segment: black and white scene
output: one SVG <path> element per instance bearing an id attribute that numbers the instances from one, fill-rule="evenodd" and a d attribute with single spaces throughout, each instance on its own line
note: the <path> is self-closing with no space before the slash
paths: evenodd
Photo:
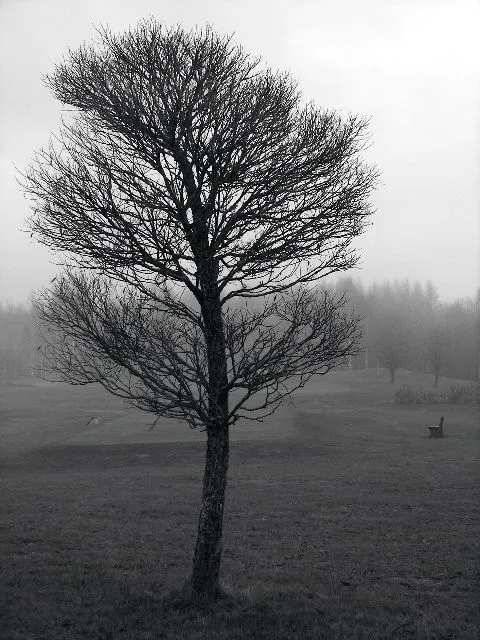
<path id="1" fill-rule="evenodd" d="M 480 630 L 480 20 L 479 0 L 203 0 L 0 0 L 0 640 L 476 640 Z"/>

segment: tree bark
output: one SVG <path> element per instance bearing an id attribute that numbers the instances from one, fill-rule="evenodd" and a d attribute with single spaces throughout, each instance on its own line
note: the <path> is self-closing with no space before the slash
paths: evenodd
<path id="1" fill-rule="evenodd" d="M 192 595 L 209 600 L 214 599 L 220 594 L 219 583 L 219 575 L 222 547 L 223 518 L 229 453 L 229 440 L 228 427 L 221 429 L 208 431 L 204 481 L 202 499 L 190 586 Z"/>
<path id="2" fill-rule="evenodd" d="M 199 272 L 202 293 L 200 299 L 205 336 L 208 363 L 209 387 L 207 430 L 207 444 L 202 499 L 192 573 L 189 585 L 192 596 L 208 600 L 214 599 L 220 594 L 219 579 L 222 545 L 223 518 L 229 455 L 229 443 L 227 369 L 225 340 L 222 310 L 217 283 L 218 275 L 218 263 L 209 256 L 204 238 L 203 249 L 208 258 L 201 261 L 202 268 Z"/>

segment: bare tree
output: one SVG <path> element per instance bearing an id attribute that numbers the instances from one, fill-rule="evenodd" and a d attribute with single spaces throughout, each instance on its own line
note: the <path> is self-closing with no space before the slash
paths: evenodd
<path id="1" fill-rule="evenodd" d="M 64 255 L 65 272 L 41 297 L 37 306 L 55 344 L 55 368 L 68 383 L 100 382 L 107 390 L 156 415 L 174 417 L 206 430 L 206 459 L 201 511 L 189 590 L 195 596 L 214 598 L 219 592 L 222 527 L 229 449 L 229 427 L 242 416 L 260 419 L 275 409 L 284 397 L 315 373 L 325 373 L 357 349 L 358 317 L 342 313 L 344 300 L 317 295 L 305 286 L 326 275 L 353 267 L 358 259 L 350 247 L 352 239 L 363 231 L 371 211 L 367 200 L 377 180 L 376 170 L 361 163 L 360 156 L 366 141 L 367 121 L 351 116 L 343 119 L 334 113 L 303 105 L 294 81 L 286 74 L 271 72 L 228 39 L 209 30 L 186 32 L 180 28 L 166 29 L 152 19 L 119 36 L 102 29 L 98 47 L 83 46 L 57 67 L 46 82 L 60 102 L 73 108 L 57 140 L 39 152 L 24 178 L 24 185 L 34 202 L 30 228 L 39 241 Z M 249 298 L 262 298 L 263 304 L 253 305 Z"/>
<path id="2" fill-rule="evenodd" d="M 390 383 L 394 385 L 397 370 L 408 361 L 408 317 L 407 310 L 399 291 L 398 282 L 393 287 L 388 283 L 383 284 L 370 287 L 369 294 L 369 333 L 374 342 L 374 347 L 377 353 L 378 361 L 390 372 Z"/>
<path id="3" fill-rule="evenodd" d="M 0 300 L 0 382 L 12 382 L 21 377 L 31 374 L 32 348 L 31 310 L 22 304 L 2 303 Z"/>
<path id="4" fill-rule="evenodd" d="M 449 328 L 446 322 L 444 307 L 437 302 L 437 300 L 433 300 L 433 303 L 429 304 L 424 330 L 425 348 L 424 347 L 426 360 L 433 371 L 434 377 L 434 386 L 437 388 L 441 370 L 446 366 L 451 339 Z"/>

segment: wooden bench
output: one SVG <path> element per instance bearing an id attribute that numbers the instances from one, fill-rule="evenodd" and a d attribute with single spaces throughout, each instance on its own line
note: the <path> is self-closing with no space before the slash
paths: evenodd
<path id="1" fill-rule="evenodd" d="M 443 438 L 444 436 L 443 429 L 443 425 L 444 417 L 441 417 L 439 425 L 433 426 L 428 426 L 429 432 L 430 430 L 430 436 L 428 437 L 435 438 Z"/>

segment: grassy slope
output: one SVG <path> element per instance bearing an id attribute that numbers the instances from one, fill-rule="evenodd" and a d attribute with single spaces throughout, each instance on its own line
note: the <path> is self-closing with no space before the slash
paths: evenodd
<path id="1" fill-rule="evenodd" d="M 5 445 L 1 464 L 0 543 L 0 636 L 1 640 L 101 638 L 395 638 L 476 639 L 478 620 L 478 410 L 467 406 L 406 407 L 392 404 L 393 387 L 371 373 L 334 373 L 296 394 L 296 405 L 257 427 L 259 434 L 276 436 L 270 441 L 251 438 L 233 443 L 225 521 L 223 584 L 236 597 L 209 610 L 185 609 L 165 598 L 189 573 L 201 490 L 203 442 L 172 442 L 177 426 L 169 423 L 145 435 L 147 421 L 96 389 L 72 389 L 68 387 L 5 388 L 0 391 L 0 422 Z M 445 415 L 445 440 L 428 440 L 425 425 L 437 423 L 440 415 Z M 428 387 L 430 379 L 404 372 L 397 383 Z M 104 414 L 98 424 L 86 426 L 88 413 Z M 111 425 L 119 425 L 121 437 L 116 438 Z M 197 436 L 184 427 L 183 439 Z"/>

